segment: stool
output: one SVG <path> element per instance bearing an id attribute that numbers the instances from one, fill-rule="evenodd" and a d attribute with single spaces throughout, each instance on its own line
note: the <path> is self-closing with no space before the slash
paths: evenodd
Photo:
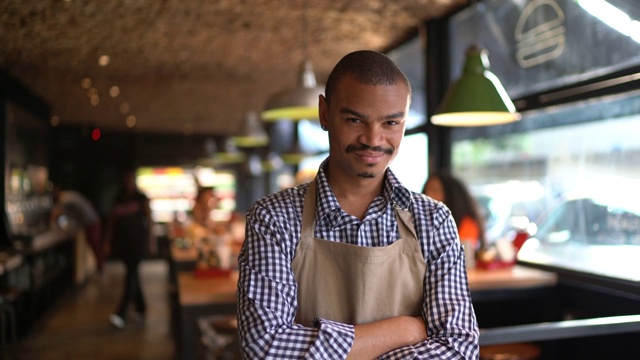
<path id="1" fill-rule="evenodd" d="M 531 343 L 514 343 L 510 344 L 494 345 L 482 346 L 480 349 L 480 360 L 533 360 L 538 358 L 542 352 L 539 346 Z"/>
<path id="2" fill-rule="evenodd" d="M 14 347 L 17 343 L 16 317 L 14 308 L 11 303 L 18 297 L 18 291 L 13 289 L 6 289 L 1 291 L 0 292 L 0 345 L 2 353 L 2 359 L 9 359 L 9 345 L 11 346 L 12 358 L 17 359 L 18 357 Z M 7 329 L 10 332 L 9 337 L 6 336 Z M 10 342 L 6 342 L 8 337 Z"/>

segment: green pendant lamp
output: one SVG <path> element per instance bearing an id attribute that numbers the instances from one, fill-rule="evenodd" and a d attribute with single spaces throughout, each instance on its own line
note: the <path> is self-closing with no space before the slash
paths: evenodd
<path id="1" fill-rule="evenodd" d="M 496 75 L 490 71 L 488 52 L 475 46 L 471 46 L 467 52 L 462 76 L 447 90 L 442 101 L 435 114 L 431 118 L 432 123 L 436 125 L 454 127 L 461 127 L 484 126 L 504 124 L 520 120 L 521 116 L 516 110 L 514 105 Z"/>

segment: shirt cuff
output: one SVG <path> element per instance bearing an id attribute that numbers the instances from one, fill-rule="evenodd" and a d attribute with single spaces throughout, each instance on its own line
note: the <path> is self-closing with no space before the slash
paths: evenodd
<path id="1" fill-rule="evenodd" d="M 323 337 L 335 346 L 340 353 L 346 354 L 350 351 L 355 339 L 355 331 L 353 325 L 341 323 L 321 318 L 316 318 L 314 321 L 314 326 L 319 329 L 319 336 Z"/>
<path id="2" fill-rule="evenodd" d="M 415 359 L 419 359 L 419 358 L 413 346 L 409 345 L 404 347 L 398 348 L 391 351 L 382 355 L 377 359 L 381 360 L 398 360 Z"/>

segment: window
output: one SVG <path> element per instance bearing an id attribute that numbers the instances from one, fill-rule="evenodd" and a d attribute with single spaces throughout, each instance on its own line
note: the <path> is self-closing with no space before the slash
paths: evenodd
<path id="1" fill-rule="evenodd" d="M 412 88 L 411 104 L 406 126 L 407 132 L 422 126 L 426 123 L 425 110 L 425 52 L 420 37 L 416 37 L 388 53 L 389 57 L 395 61 L 410 81 Z M 392 170 L 406 187 L 413 191 L 420 192 L 427 178 L 428 153 L 427 146 L 427 136 L 423 133 L 405 135 L 398 154 L 390 166 Z"/>
<path id="2" fill-rule="evenodd" d="M 527 114 L 522 121 L 545 123 L 545 119 L 564 118 L 573 114 L 598 115 L 594 121 L 532 130 L 486 138 L 455 141 L 453 147 L 453 170 L 467 181 L 489 216 L 487 225 L 489 241 L 511 234 L 514 229 L 528 227 L 532 236 L 520 253 L 520 259 L 533 261 L 640 281 L 640 273 L 635 260 L 625 263 L 622 259 L 640 258 L 640 141 L 640 94 L 629 94 L 570 104 Z M 616 116 L 620 108 L 631 110 L 631 115 Z"/>
<path id="3" fill-rule="evenodd" d="M 489 243 L 505 236 L 512 237 L 515 230 L 527 229 L 531 236 L 518 255 L 518 260 L 637 282 L 640 278 L 637 260 L 640 256 L 640 136 L 640 87 L 636 79 L 640 63 L 640 46 L 638 32 L 639 7 L 635 1 L 580 1 L 558 0 L 523 2 L 486 0 L 475 10 L 462 12 L 452 18 L 452 57 L 460 56 L 472 37 L 495 48 L 490 52 L 492 69 L 501 79 L 512 98 L 520 99 L 523 118 L 519 123 L 493 127 L 452 129 L 452 170 L 467 182 L 484 210 Z M 521 37 L 523 29 L 534 29 L 559 30 L 546 35 L 560 34 L 546 51 L 528 53 L 526 59 L 535 61 L 523 62 Z M 470 19 L 490 25 L 471 35 L 472 21 L 458 28 L 459 22 Z M 627 77 L 624 88 L 609 86 L 608 81 L 615 82 Z M 597 84 L 599 92 L 583 92 L 586 84 Z M 615 25 L 607 18 L 608 11 L 619 16 Z M 625 21 L 630 25 L 624 30 L 615 26 Z M 556 96 L 556 101 L 544 103 L 550 95 Z M 592 51 L 595 44 L 605 50 Z M 546 7 L 534 9 L 529 7 L 538 4 Z M 534 98 L 539 102 L 533 106 L 529 101 Z M 453 71 L 461 67 L 452 64 Z"/>

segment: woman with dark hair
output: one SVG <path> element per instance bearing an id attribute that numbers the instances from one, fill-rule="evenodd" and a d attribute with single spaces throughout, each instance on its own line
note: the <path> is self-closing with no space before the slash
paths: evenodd
<path id="1" fill-rule="evenodd" d="M 422 193 L 438 201 L 442 202 L 449 208 L 458 227 L 459 236 L 461 241 L 466 241 L 470 242 L 474 250 L 478 251 L 486 246 L 484 224 L 477 203 L 468 190 L 467 186 L 463 182 L 452 175 L 447 173 L 437 173 L 429 176 L 423 188 Z"/>

